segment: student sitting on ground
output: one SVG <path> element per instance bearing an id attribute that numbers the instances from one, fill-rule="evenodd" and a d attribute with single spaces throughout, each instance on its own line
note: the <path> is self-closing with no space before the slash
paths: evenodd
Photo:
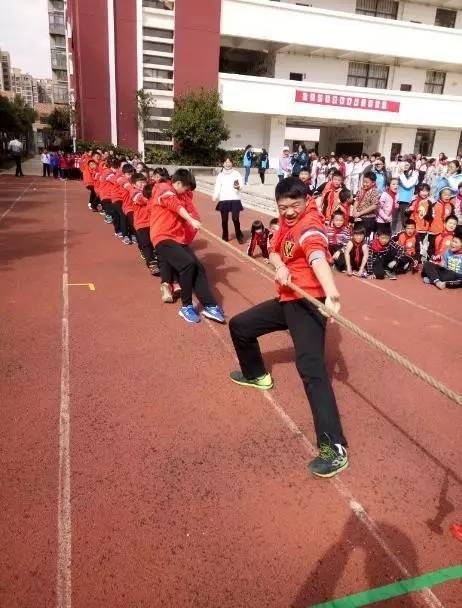
<path id="1" fill-rule="evenodd" d="M 404 272 L 411 269 L 416 272 L 421 263 L 420 236 L 416 229 L 416 224 L 414 220 L 408 219 L 405 224 L 404 230 L 393 236 L 393 240 L 402 247 L 405 253 L 412 261 L 410 267 L 405 269 Z"/>
<path id="2" fill-rule="evenodd" d="M 262 254 L 263 258 L 267 259 L 269 258 L 268 245 L 268 238 L 270 233 L 268 229 L 264 227 L 263 223 L 259 220 L 255 220 L 252 224 L 251 231 L 251 239 L 247 250 L 247 254 L 251 257 L 253 257 L 257 246 L 259 247 Z"/>
<path id="3" fill-rule="evenodd" d="M 437 236 L 435 240 L 435 252 L 432 261 L 440 262 L 443 254 L 450 246 L 451 241 L 458 224 L 456 215 L 449 215 L 446 219 L 445 223 L 445 227 L 442 233 Z"/>
<path id="4" fill-rule="evenodd" d="M 352 237 L 348 242 L 343 250 L 334 262 L 337 269 L 341 272 L 345 272 L 349 276 L 356 276 L 364 278 L 368 275 L 365 271 L 368 258 L 369 250 L 365 237 L 365 230 L 361 223 L 356 223 L 353 228 Z"/>
<path id="5" fill-rule="evenodd" d="M 440 264 L 428 261 L 424 263 L 422 274 L 423 280 L 425 283 L 433 285 L 440 289 L 449 288 L 462 288 L 462 226 L 458 226 L 455 231 L 451 241 L 450 247 L 443 253 Z"/>
<path id="6" fill-rule="evenodd" d="M 379 226 L 376 235 L 370 243 L 367 264 L 367 268 L 368 278 L 381 280 L 385 278 L 395 280 L 397 272 L 405 272 L 411 267 L 412 261 L 405 253 L 403 248 L 397 243 L 391 240 L 391 229 L 387 226 Z"/>
<path id="7" fill-rule="evenodd" d="M 334 262 L 338 259 L 342 251 L 350 239 L 351 235 L 351 231 L 346 222 L 344 214 L 339 208 L 334 212 L 331 224 L 327 229 L 328 245 L 329 251 L 332 256 Z"/>
<path id="8" fill-rule="evenodd" d="M 193 218 L 188 212 L 181 200 L 181 196 L 193 187 L 194 182 L 192 174 L 187 169 L 178 169 L 171 179 L 171 183 L 160 183 L 152 200 L 150 227 L 151 241 L 155 247 L 161 265 L 167 263 L 178 273 L 181 290 L 182 306 L 178 314 L 189 323 L 199 323 L 201 319 L 192 302 L 193 291 L 203 308 L 202 313 L 206 317 L 221 323 L 225 322 L 224 313 L 211 292 L 204 267 L 186 243 L 186 237 L 184 227 L 184 221 L 188 222 L 194 229 L 199 230 L 201 225 L 199 221 Z"/>

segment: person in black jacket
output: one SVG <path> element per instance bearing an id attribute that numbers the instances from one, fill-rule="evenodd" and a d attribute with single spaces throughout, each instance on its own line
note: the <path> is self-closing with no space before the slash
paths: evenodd
<path id="1" fill-rule="evenodd" d="M 267 151 L 263 148 L 258 161 L 258 171 L 261 181 L 262 184 L 266 183 L 265 182 L 265 173 L 266 171 L 269 167 L 269 157 Z"/>

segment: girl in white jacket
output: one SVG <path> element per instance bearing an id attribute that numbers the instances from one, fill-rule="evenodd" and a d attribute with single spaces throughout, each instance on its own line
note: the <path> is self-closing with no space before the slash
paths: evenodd
<path id="1" fill-rule="evenodd" d="M 216 210 L 220 211 L 222 220 L 222 239 L 227 242 L 229 239 L 228 226 L 229 214 L 231 213 L 232 219 L 235 229 L 236 238 L 241 245 L 244 241 L 243 235 L 241 230 L 239 217 L 240 213 L 243 209 L 240 196 L 240 191 L 243 185 L 242 175 L 233 168 L 233 164 L 230 158 L 226 158 L 223 164 L 223 170 L 217 175 L 213 196 L 213 200 L 217 203 Z"/>

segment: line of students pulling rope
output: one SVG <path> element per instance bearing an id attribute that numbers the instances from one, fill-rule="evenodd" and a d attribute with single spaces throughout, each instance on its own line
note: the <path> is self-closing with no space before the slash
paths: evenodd
<path id="1" fill-rule="evenodd" d="M 289 177 L 278 182 L 275 194 L 280 217 L 272 222 L 270 250 L 264 252 L 274 268 L 277 297 L 252 307 L 229 320 L 229 329 L 240 367 L 228 375 L 235 384 L 260 390 L 270 390 L 273 386 L 273 379 L 266 369 L 258 342 L 260 336 L 277 331 L 288 330 L 294 343 L 297 370 L 302 380 L 312 413 L 319 453 L 308 465 L 310 472 L 318 477 L 331 477 L 348 467 L 347 441 L 344 434 L 336 401 L 324 359 L 326 319 L 315 306 L 290 288 L 291 283 L 323 303 L 327 311 L 338 313 L 340 309 L 340 298 L 332 271 L 332 234 L 338 235 L 338 222 L 344 223 L 343 210 L 337 204 L 345 205 L 344 195 L 332 187 L 325 189 L 322 210 L 318 208 L 319 201 L 307 195 L 306 186 L 298 177 Z M 218 304 L 209 286 L 205 270 L 189 245 L 202 225 L 192 198 L 196 180 L 187 169 L 180 169 L 170 178 L 164 169 L 156 169 L 150 182 L 129 163 L 97 153 L 85 154 L 82 160 L 83 181 L 90 192 L 89 206 L 93 211 L 102 213 L 106 222 L 113 225 L 115 235 L 125 244 L 137 243 L 144 261 L 152 274 L 161 278 L 161 295 L 163 302 L 173 302 L 176 297 L 181 297 L 180 316 L 192 325 L 201 321 L 200 314 L 192 299 L 194 293 L 201 307 L 201 314 L 219 323 L 225 323 L 224 311 Z M 356 261 L 353 244 L 351 252 L 346 249 L 343 253 L 345 267 L 349 273 L 355 271 L 351 263 Z M 364 241 L 368 228 L 354 226 L 352 244 L 360 231 Z M 256 236 L 263 227 L 259 226 L 253 233 L 249 253 Z M 385 248 L 381 240 L 385 232 L 380 232 L 377 237 L 380 247 Z M 335 263 L 341 264 L 341 256 L 334 251 Z M 367 257 L 374 245 L 374 238 L 368 248 Z M 375 273 L 377 264 L 368 267 Z M 383 249 L 373 253 L 379 258 Z M 327 216 L 331 221 L 326 231 Z"/>

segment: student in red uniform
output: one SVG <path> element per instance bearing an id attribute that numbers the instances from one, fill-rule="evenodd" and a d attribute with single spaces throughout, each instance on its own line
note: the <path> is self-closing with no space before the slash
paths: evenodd
<path id="1" fill-rule="evenodd" d="M 429 244 L 427 253 L 428 259 L 433 256 L 435 249 L 435 243 L 437 236 L 444 231 L 444 222 L 449 215 L 453 215 L 454 211 L 454 207 L 451 200 L 453 194 L 451 188 L 444 187 L 439 191 L 437 200 L 432 209 L 432 219 L 429 228 L 429 237 L 428 235 Z"/>
<path id="2" fill-rule="evenodd" d="M 346 272 L 347 276 L 355 276 L 366 279 L 367 275 L 365 271 L 369 253 L 369 249 L 366 240 L 366 232 L 364 226 L 357 222 L 353 227 L 352 232 L 352 237 L 346 245 L 338 258 L 334 262 L 337 269 L 341 272 Z"/>
<path id="3" fill-rule="evenodd" d="M 90 194 L 89 198 L 88 207 L 94 212 L 98 212 L 98 205 L 99 201 L 94 188 L 94 184 L 96 168 L 96 163 L 94 159 L 89 159 L 85 164 L 83 168 L 83 181 L 86 188 Z"/>
<path id="4" fill-rule="evenodd" d="M 114 158 L 111 162 L 113 172 L 107 176 L 107 181 L 110 181 L 111 186 L 108 190 L 111 201 L 111 213 L 113 220 L 114 231 L 117 236 L 122 239 L 123 244 L 127 245 L 131 245 L 131 238 L 128 237 L 128 226 L 125 214 L 123 212 L 123 192 L 118 182 L 123 176 L 121 168 L 121 162 L 118 158 Z"/>
<path id="5" fill-rule="evenodd" d="M 432 202 L 430 198 L 431 187 L 426 183 L 422 183 L 418 188 L 417 196 L 413 199 L 407 212 L 409 215 L 409 219 L 411 219 L 415 222 L 417 231 L 419 235 L 421 244 L 427 236 L 432 219 Z"/>
<path id="6" fill-rule="evenodd" d="M 135 171 L 134 167 L 129 163 L 124 163 L 122 167 L 122 175 L 118 177 L 116 181 L 119 187 L 120 191 L 119 197 L 122 202 L 122 212 L 126 218 L 127 234 L 132 244 L 136 244 L 137 242 L 136 233 L 134 225 L 134 209 L 130 191 L 131 185 L 131 177 L 134 175 Z"/>
<path id="7" fill-rule="evenodd" d="M 334 212 L 340 205 L 339 195 L 343 187 L 343 178 L 342 173 L 338 170 L 333 170 L 331 179 L 327 184 L 322 193 L 322 212 L 328 225 L 331 222 Z"/>
<path id="8" fill-rule="evenodd" d="M 268 245 L 269 231 L 263 224 L 261 220 L 256 220 L 252 223 L 251 230 L 251 238 L 247 250 L 247 256 L 253 257 L 257 247 L 259 248 L 264 259 L 269 259 Z"/>
<path id="9" fill-rule="evenodd" d="M 397 268 L 397 273 L 404 273 L 412 269 L 413 273 L 417 271 L 421 263 L 420 240 L 420 236 L 416 228 L 416 222 L 411 219 L 407 219 L 404 230 L 393 236 L 393 241 L 400 245 L 411 263 L 408 267 L 404 262 Z"/>
<path id="10" fill-rule="evenodd" d="M 189 323 L 198 323 L 201 319 L 192 303 L 193 291 L 203 308 L 202 313 L 206 317 L 221 323 L 225 321 L 223 310 L 218 304 L 210 289 L 204 267 L 186 243 L 185 222 L 187 222 L 197 231 L 200 227 L 200 222 L 193 217 L 186 209 L 181 197 L 194 186 L 194 179 L 191 173 L 185 169 L 180 169 L 171 177 L 171 183 L 159 183 L 152 201 L 150 234 L 161 263 L 169 264 L 178 274 L 181 291 L 182 306 L 179 311 L 179 315 Z"/>
<path id="11" fill-rule="evenodd" d="M 330 477 L 348 467 L 347 443 L 342 430 L 338 409 L 324 359 L 324 349 L 326 320 L 315 307 L 288 287 L 289 280 L 324 303 L 328 310 L 338 313 L 340 306 L 340 298 L 329 263 L 330 259 L 323 217 L 312 202 L 306 200 L 304 184 L 297 178 L 289 177 L 280 181 L 276 188 L 276 198 L 280 215 L 280 229 L 274 236 L 271 247 L 270 260 L 276 271 L 275 277 L 278 298 L 266 301 L 232 318 L 229 325 L 231 335 L 241 369 L 230 374 L 231 380 L 240 385 L 265 390 L 272 389 L 273 380 L 265 367 L 258 342 L 258 337 L 277 331 L 289 330 L 294 344 L 297 369 L 302 379 L 313 415 L 319 449 L 319 454 L 309 465 L 309 469 L 315 476 Z"/>
<path id="12" fill-rule="evenodd" d="M 109 224 L 113 222 L 112 207 L 111 194 L 112 186 L 111 182 L 108 178 L 115 172 L 112 167 L 112 160 L 108 158 L 108 160 L 100 164 L 102 168 L 99 173 L 99 197 L 101 201 L 101 205 L 105 213 L 105 223 Z"/>
<path id="13" fill-rule="evenodd" d="M 150 209 L 151 203 L 150 199 L 152 187 L 146 187 L 147 180 L 144 174 L 140 173 L 135 173 L 131 178 L 132 187 L 130 190 L 130 195 L 133 206 L 134 220 L 134 226 L 139 247 L 146 265 L 153 276 L 159 276 L 160 273 L 157 260 L 156 253 L 150 238 Z"/>
<path id="14" fill-rule="evenodd" d="M 442 233 L 437 236 L 435 240 L 435 250 L 434 254 L 432 258 L 433 261 L 440 261 L 443 254 L 449 247 L 455 231 L 458 225 L 457 217 L 454 215 L 449 215 L 446 219 L 445 224 L 445 228 Z"/>

